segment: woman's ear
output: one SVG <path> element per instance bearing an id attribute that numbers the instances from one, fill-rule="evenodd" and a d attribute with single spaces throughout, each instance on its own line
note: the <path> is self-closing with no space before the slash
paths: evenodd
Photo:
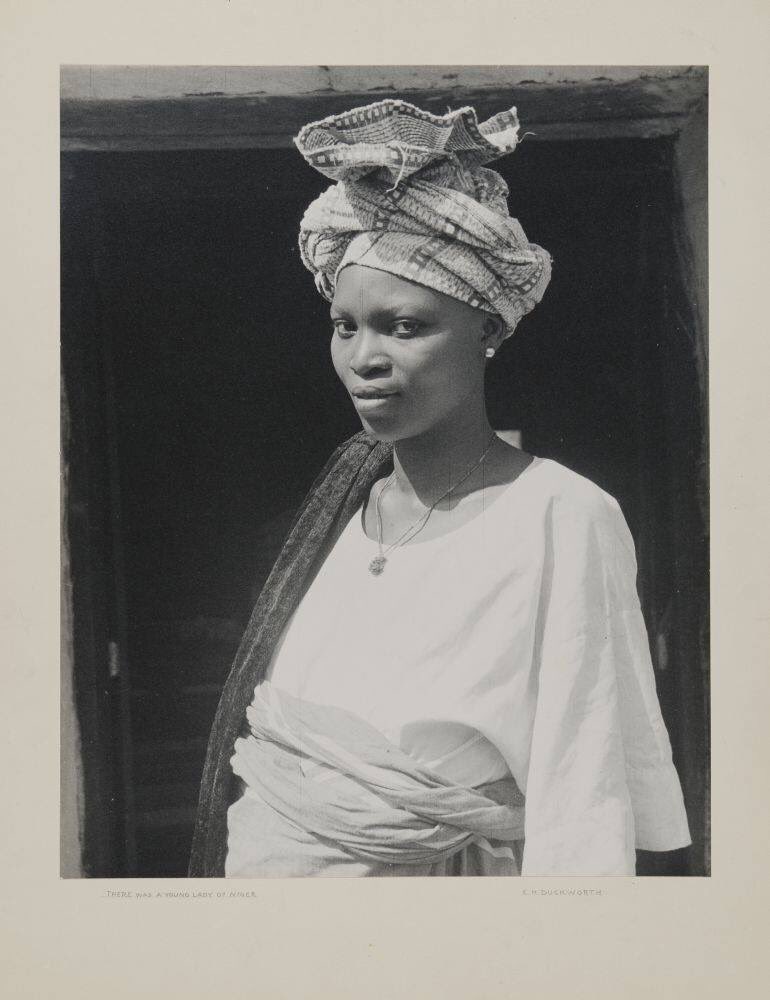
<path id="1" fill-rule="evenodd" d="M 485 350 L 491 348 L 496 351 L 500 346 L 505 338 L 505 325 L 502 319 L 499 315 L 490 313 L 485 316 L 482 323 L 482 332 L 481 345 Z"/>

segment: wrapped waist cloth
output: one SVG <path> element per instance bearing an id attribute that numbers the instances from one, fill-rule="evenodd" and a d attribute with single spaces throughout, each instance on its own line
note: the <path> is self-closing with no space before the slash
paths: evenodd
<path id="1" fill-rule="evenodd" d="M 242 796 L 228 809 L 228 850 L 224 873 L 229 877 L 268 876 L 519 875 L 524 833 L 524 798 L 512 777 L 474 788 L 458 786 L 412 758 L 366 721 L 343 709 L 302 701 L 264 681 L 257 689 L 247 713 L 251 734 L 236 741 L 231 767 L 245 785 Z"/>

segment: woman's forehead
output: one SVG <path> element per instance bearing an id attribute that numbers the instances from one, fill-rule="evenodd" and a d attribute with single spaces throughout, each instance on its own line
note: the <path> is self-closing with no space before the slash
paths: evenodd
<path id="1" fill-rule="evenodd" d="M 343 268 L 338 276 L 333 301 L 333 307 L 348 309 L 383 309 L 397 305 L 402 308 L 410 306 L 414 308 L 451 309 L 462 304 L 434 290 L 381 270 L 358 264 L 352 264 Z"/>

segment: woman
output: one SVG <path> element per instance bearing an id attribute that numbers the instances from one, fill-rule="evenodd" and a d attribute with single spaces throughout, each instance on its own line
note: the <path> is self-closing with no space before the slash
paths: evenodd
<path id="1" fill-rule="evenodd" d="M 405 875 L 634 874 L 635 848 L 662 851 L 690 844 L 682 796 L 658 702 L 637 592 L 633 542 L 617 503 L 595 485 L 555 462 L 533 457 L 499 439 L 488 422 L 484 401 L 484 369 L 518 322 L 540 300 L 550 277 L 550 259 L 508 214 L 505 182 L 482 165 L 515 148 L 518 126 L 514 108 L 480 125 L 470 107 L 435 117 L 402 101 L 383 101 L 305 126 L 295 141 L 308 162 L 336 182 L 306 212 L 299 235 L 302 259 L 331 305 L 333 363 L 364 428 L 331 457 L 302 507 L 252 616 L 217 711 L 205 767 L 190 875 Z"/>

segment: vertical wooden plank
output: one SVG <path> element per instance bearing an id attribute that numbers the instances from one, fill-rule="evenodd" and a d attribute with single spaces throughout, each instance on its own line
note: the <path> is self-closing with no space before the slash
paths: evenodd
<path id="1" fill-rule="evenodd" d="M 104 310 L 100 309 L 102 320 L 99 332 L 105 392 L 104 404 L 109 492 L 109 534 L 112 552 L 113 617 L 109 650 L 110 675 L 117 681 L 120 749 L 119 753 L 122 797 L 122 833 L 125 874 L 131 876 L 137 874 L 135 799 L 133 768 L 133 741 L 131 719 L 132 689 L 128 635 L 119 454 L 118 447 L 117 407 L 113 355 L 113 332 L 104 321 Z M 96 205 L 96 217 L 99 221 L 97 231 L 103 232 L 106 224 L 101 204 Z"/>
<path id="2" fill-rule="evenodd" d="M 73 619 L 74 697 L 81 733 L 84 793 L 83 870 L 87 876 L 100 877 L 121 874 L 120 858 L 116 850 L 116 832 L 120 824 L 119 788 L 116 779 L 116 761 L 112 735 L 114 687 L 109 678 L 107 655 L 110 626 L 107 510 L 109 489 L 105 477 L 103 423 L 99 402 L 102 396 L 101 367 L 94 345 L 95 307 L 92 282 L 88 270 L 89 247 L 88 238 L 92 224 L 90 207 L 73 164 L 65 161 L 62 177 L 62 318 L 62 379 L 66 390 L 69 414 L 68 432 L 62 444 L 68 487 L 65 521 L 69 542 Z"/>

